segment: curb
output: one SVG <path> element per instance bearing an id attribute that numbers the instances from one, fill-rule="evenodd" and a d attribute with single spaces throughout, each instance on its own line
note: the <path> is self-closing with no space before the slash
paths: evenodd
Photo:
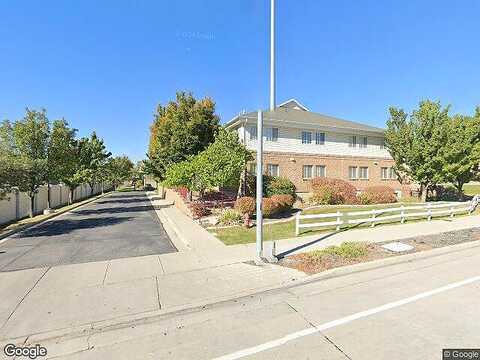
<path id="1" fill-rule="evenodd" d="M 6 231 L 6 232 L 0 235 L 0 240 L 7 238 L 12 235 L 27 229 L 33 227 L 50 220 L 56 217 L 83 206 L 108 195 L 112 194 L 115 191 L 105 192 L 105 193 L 85 200 L 76 204 L 72 204 L 72 206 L 67 209 L 60 210 L 48 215 L 44 218 L 33 222 L 28 224 L 22 225 L 14 229 Z M 3 242 L 5 241 L 0 241 L 0 246 Z"/>
<path id="2" fill-rule="evenodd" d="M 200 302 L 181 305 L 163 310 L 157 310 L 122 316 L 115 319 L 107 319 L 76 326 L 72 328 L 58 329 L 9 339 L 1 336 L 0 341 L 9 341 L 16 343 L 28 341 L 36 343 L 72 339 L 105 331 L 124 328 L 144 323 L 146 324 L 183 314 L 189 314 L 210 309 L 215 306 L 221 306 L 233 302 L 237 303 L 250 300 L 254 297 L 265 295 L 269 293 L 274 294 L 308 284 L 320 281 L 395 265 L 424 260 L 422 259 L 434 258 L 446 254 L 464 251 L 473 248 L 480 247 L 480 240 L 468 242 L 410 254 L 401 255 L 379 260 L 332 269 L 297 280 L 262 288 L 252 289 L 253 291 L 245 291 L 218 298 L 212 302 Z"/>

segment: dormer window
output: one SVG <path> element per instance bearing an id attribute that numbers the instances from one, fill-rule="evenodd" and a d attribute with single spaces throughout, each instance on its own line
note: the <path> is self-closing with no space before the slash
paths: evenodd
<path id="1" fill-rule="evenodd" d="M 349 147 L 355 148 L 357 145 L 357 135 L 356 137 L 355 135 L 350 137 Z"/>
<path id="2" fill-rule="evenodd" d="M 311 144 L 312 142 L 312 132 L 308 131 L 302 131 L 302 144 Z"/>

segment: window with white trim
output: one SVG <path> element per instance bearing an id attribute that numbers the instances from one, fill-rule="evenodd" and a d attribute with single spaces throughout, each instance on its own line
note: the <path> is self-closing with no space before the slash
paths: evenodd
<path id="1" fill-rule="evenodd" d="M 351 147 L 355 148 L 357 145 L 357 136 L 351 136 L 350 138 L 349 147 Z"/>
<path id="2" fill-rule="evenodd" d="M 316 165 L 315 168 L 315 177 L 326 177 L 326 166 L 324 165 Z"/>
<path id="3" fill-rule="evenodd" d="M 303 179 L 311 179 L 312 177 L 313 165 L 303 165 L 303 170 L 302 175 Z"/>
<path id="4" fill-rule="evenodd" d="M 394 180 L 396 179 L 396 175 L 394 170 L 393 167 L 382 167 L 381 170 L 381 179 L 384 180 Z"/>
<path id="5" fill-rule="evenodd" d="M 312 142 L 312 132 L 306 131 L 302 131 L 302 144 L 311 144 Z"/>
<path id="6" fill-rule="evenodd" d="M 315 143 L 318 145 L 324 145 L 325 143 L 325 133 L 323 132 L 316 132 L 315 135 Z"/>
<path id="7" fill-rule="evenodd" d="M 256 162 L 252 162 L 250 163 L 249 164 L 249 168 L 248 172 L 251 174 L 256 174 Z"/>
<path id="8" fill-rule="evenodd" d="M 359 170 L 359 178 L 363 180 L 367 180 L 369 177 L 368 171 L 368 167 L 360 167 Z"/>
<path id="9" fill-rule="evenodd" d="M 257 128 L 256 126 L 252 126 L 249 128 L 250 140 L 257 140 Z"/>
<path id="10" fill-rule="evenodd" d="M 360 138 L 361 141 L 359 145 L 360 148 L 367 148 L 368 142 L 368 138 L 365 136 L 364 136 Z"/>
<path id="11" fill-rule="evenodd" d="M 357 178 L 357 167 L 355 166 L 350 166 L 349 169 L 349 179 L 352 180 L 356 180 Z"/>
<path id="12" fill-rule="evenodd" d="M 279 176 L 279 165 L 277 164 L 267 164 L 267 175 L 272 176 Z"/>
<path id="13" fill-rule="evenodd" d="M 266 141 L 278 141 L 278 128 L 268 127 L 264 129 L 265 133 L 265 137 Z"/>

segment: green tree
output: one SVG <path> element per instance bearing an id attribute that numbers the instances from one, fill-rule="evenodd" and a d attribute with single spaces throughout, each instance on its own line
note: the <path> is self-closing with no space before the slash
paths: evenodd
<path id="1" fill-rule="evenodd" d="M 445 163 L 445 159 L 442 155 L 441 150 L 447 140 L 446 124 L 449 120 L 449 107 L 442 108 L 440 102 L 421 101 L 418 109 L 413 111 L 409 118 L 403 110 L 392 107 L 390 111 L 390 118 L 387 122 L 386 139 L 387 148 L 395 161 L 395 171 L 402 177 L 411 179 L 420 185 L 422 198 L 426 197 L 429 191 L 444 180 L 443 170 Z"/>
<path id="2" fill-rule="evenodd" d="M 62 182 L 67 183 L 71 177 L 75 174 L 77 161 L 76 136 L 76 130 L 69 127 L 68 122 L 64 119 L 53 121 L 48 146 L 48 172 L 47 176 L 48 194 L 47 208 L 50 208 L 51 199 L 50 188 L 50 184 L 53 182 Z"/>
<path id="3" fill-rule="evenodd" d="M 178 187 L 183 186 L 187 188 L 191 191 L 198 191 L 202 197 L 205 190 L 217 187 L 237 187 L 240 179 L 240 176 L 245 167 L 247 162 L 253 159 L 251 154 L 239 140 L 236 133 L 221 128 L 213 143 L 209 145 L 206 149 L 197 155 L 187 160 L 173 165 L 167 169 L 166 176 L 165 185 L 171 187 Z"/>
<path id="4" fill-rule="evenodd" d="M 441 154 L 444 159 L 443 174 L 446 181 L 453 183 L 459 193 L 462 193 L 464 184 L 474 179 L 478 174 L 480 162 L 480 108 L 477 108 L 474 117 L 458 115 L 452 117 L 446 125 L 447 140 L 441 150 Z"/>
<path id="5" fill-rule="evenodd" d="M 2 147 L 2 152 L 5 151 L 2 161 L 7 163 L 7 170 L 11 172 L 7 177 L 7 183 L 11 186 L 17 187 L 19 191 L 25 192 L 30 198 L 30 204 L 29 215 L 33 218 L 34 210 L 34 200 L 40 186 L 46 183 L 48 176 L 48 149 L 50 129 L 49 128 L 49 122 L 45 110 L 38 111 L 27 109 L 24 118 L 13 123 L 5 120 L 2 124 L 0 132 Z"/>
<path id="6" fill-rule="evenodd" d="M 106 151 L 106 147 L 102 139 L 97 136 L 94 131 L 90 137 L 91 138 L 82 138 L 79 142 L 79 159 L 80 165 L 76 176 L 82 181 L 90 185 L 90 195 L 92 195 L 95 184 L 97 184 L 104 179 L 105 172 L 106 168 L 107 160 L 111 155 L 111 153 Z"/>
<path id="7" fill-rule="evenodd" d="M 114 189 L 115 189 L 121 184 L 125 181 L 130 180 L 134 166 L 133 162 L 126 156 L 117 156 L 108 160 L 106 167 L 107 171 L 106 173 L 107 175 L 106 180 L 113 185 Z"/>
<path id="8" fill-rule="evenodd" d="M 166 106 L 158 105 L 151 128 L 148 156 L 145 169 L 157 178 L 163 180 L 165 176 L 166 169 L 171 165 L 186 160 L 189 156 L 197 154 L 206 148 L 214 139 L 219 127 L 219 119 L 215 112 L 215 103 L 209 98 L 198 100 L 193 97 L 191 93 L 178 92 L 176 96 L 176 100 L 169 102 Z"/>

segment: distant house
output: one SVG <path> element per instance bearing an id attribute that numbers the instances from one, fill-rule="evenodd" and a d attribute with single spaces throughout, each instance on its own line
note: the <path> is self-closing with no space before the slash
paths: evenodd
<path id="1" fill-rule="evenodd" d="M 337 178 L 349 181 L 360 191 L 370 185 L 389 185 L 400 195 L 408 189 L 399 182 L 392 168 L 394 162 L 385 146 L 384 129 L 328 116 L 312 112 L 294 98 L 281 104 L 273 111 L 267 111 L 263 113 L 264 125 L 264 169 L 267 174 L 287 177 L 295 184 L 299 192 L 309 192 L 309 180 L 315 177 Z M 257 144 L 257 112 L 249 112 L 237 116 L 226 124 L 227 129 L 237 130 L 240 139 L 248 149 L 255 151 Z M 248 165 L 253 173 L 255 169 L 255 162 Z"/>

